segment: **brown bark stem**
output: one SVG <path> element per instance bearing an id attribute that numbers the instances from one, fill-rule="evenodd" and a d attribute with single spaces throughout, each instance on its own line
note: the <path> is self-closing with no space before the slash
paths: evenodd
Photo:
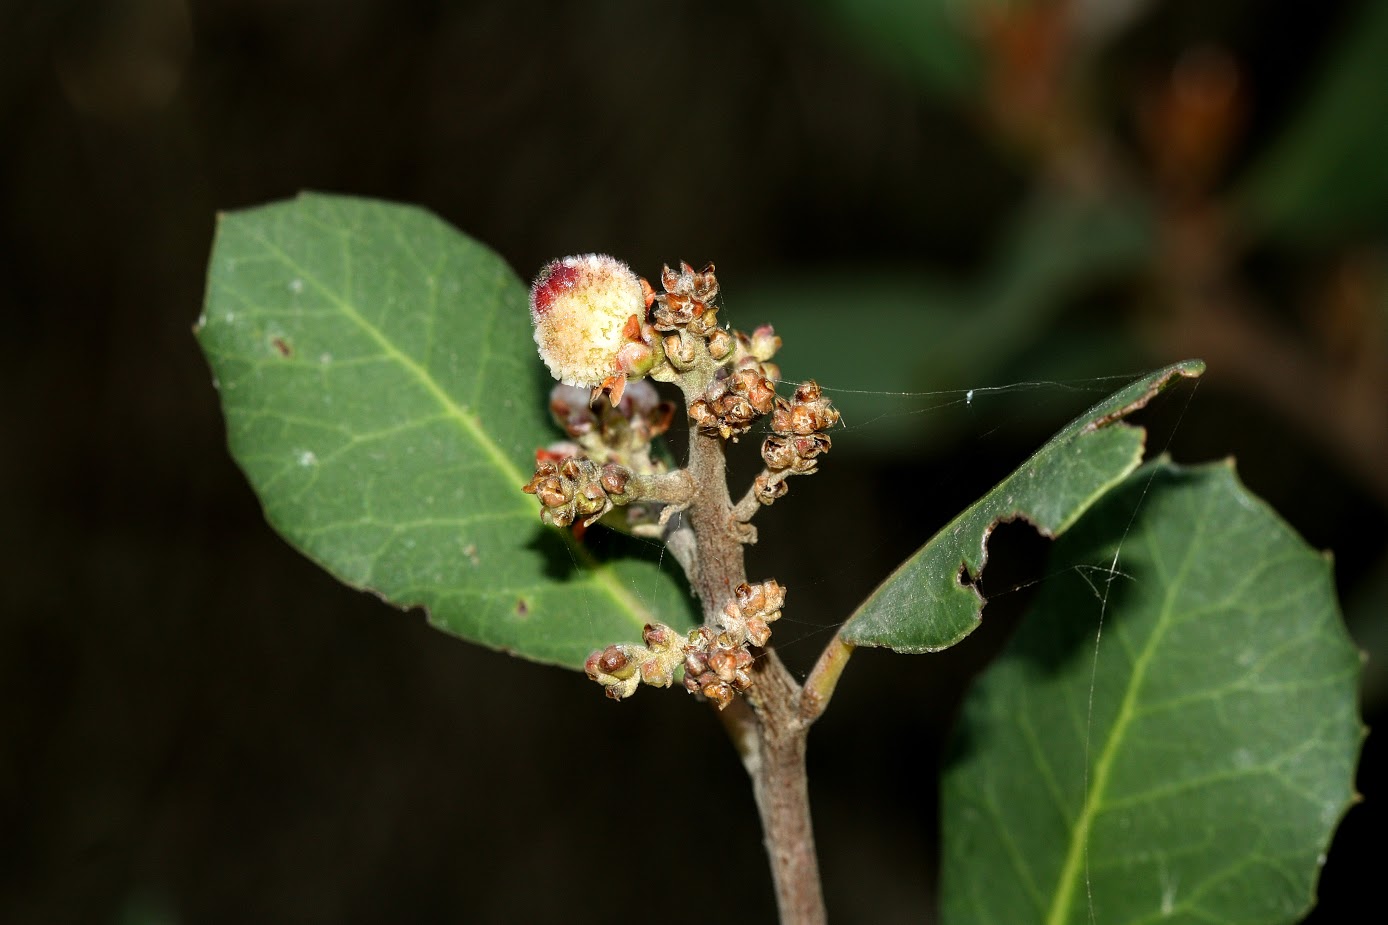
<path id="1" fill-rule="evenodd" d="M 688 470 L 693 479 L 694 491 L 686 514 L 697 545 L 699 566 L 691 581 L 702 602 L 704 622 L 714 622 L 726 602 L 732 599 L 734 589 L 746 580 L 745 559 L 743 545 L 733 527 L 732 506 L 726 479 L 726 463 L 721 438 L 693 430 L 691 434 Z"/>
<path id="2" fill-rule="evenodd" d="M 774 652 L 768 651 L 758 662 L 757 685 L 747 693 L 757 721 L 754 751 L 744 755 L 744 763 L 751 778 L 773 876 L 781 922 L 785 925 L 823 925 L 826 920 L 810 814 L 805 756 L 809 726 L 797 715 L 800 689 Z"/>
<path id="3" fill-rule="evenodd" d="M 688 504 L 692 498 L 694 490 L 693 480 L 688 472 L 681 470 L 671 472 L 648 474 L 630 474 L 623 495 L 613 499 L 622 504 L 648 501 L 671 505 L 682 506 Z"/>
<path id="4" fill-rule="evenodd" d="M 751 778 L 773 876 L 782 925 L 822 925 L 826 920 L 812 831 L 805 760 L 808 725 L 799 716 L 800 689 L 774 652 L 766 649 L 753 665 L 755 683 L 746 696 L 746 703 L 734 701 L 723 718 Z M 686 514 L 696 542 L 698 565 L 690 579 L 701 600 L 705 623 L 715 623 L 724 605 L 734 597 L 734 589 L 746 580 L 744 546 L 747 527 L 736 519 L 727 485 L 724 441 L 718 436 L 691 431 L 688 469 L 695 488 Z"/>

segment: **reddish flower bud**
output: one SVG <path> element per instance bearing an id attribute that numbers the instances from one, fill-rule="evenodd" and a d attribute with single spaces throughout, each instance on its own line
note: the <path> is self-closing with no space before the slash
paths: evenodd
<path id="1" fill-rule="evenodd" d="M 615 676 L 628 666 L 629 661 L 625 653 L 616 646 L 611 646 L 603 650 L 597 662 L 598 667 L 603 673 Z"/>
<path id="2" fill-rule="evenodd" d="M 675 641 L 675 636 L 671 629 L 663 624 L 647 624 L 643 629 L 643 640 L 648 647 L 661 649 L 668 648 Z"/>
<path id="3" fill-rule="evenodd" d="M 780 349 L 782 343 L 780 337 L 776 335 L 771 325 L 763 325 L 754 330 L 750 338 L 749 349 L 751 355 L 761 362 L 768 360 Z"/>
<path id="4" fill-rule="evenodd" d="M 631 474 L 628 470 L 621 466 L 609 463 L 603 467 L 600 479 L 602 488 L 611 493 L 619 495 L 624 494 Z"/>
<path id="5" fill-rule="evenodd" d="M 708 670 L 708 665 L 701 653 L 691 651 L 686 654 L 684 664 L 687 676 L 696 677 Z"/>
<path id="6" fill-rule="evenodd" d="M 759 647 L 765 647 L 771 635 L 771 631 L 766 621 L 759 617 L 750 617 L 746 622 L 748 641 Z"/>
<path id="7" fill-rule="evenodd" d="M 709 668 L 717 675 L 720 680 L 728 682 L 732 681 L 737 668 L 734 652 L 739 650 L 720 649 L 710 654 L 708 660 Z"/>
<path id="8" fill-rule="evenodd" d="M 667 687 L 673 682 L 673 674 L 672 667 L 662 660 L 657 658 L 652 658 L 643 662 L 639 669 L 642 681 L 650 686 Z"/>

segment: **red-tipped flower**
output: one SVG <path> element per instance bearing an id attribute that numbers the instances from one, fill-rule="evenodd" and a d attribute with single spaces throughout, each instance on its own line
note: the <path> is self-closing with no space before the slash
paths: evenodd
<path id="1" fill-rule="evenodd" d="M 657 358 L 642 329 L 646 313 L 646 295 L 640 279 L 622 262 L 607 255 L 589 254 L 555 260 L 542 269 L 531 288 L 530 304 L 539 354 L 555 378 L 567 384 L 586 388 L 601 387 L 610 393 L 616 405 L 627 377 L 638 378 L 649 372 Z"/>

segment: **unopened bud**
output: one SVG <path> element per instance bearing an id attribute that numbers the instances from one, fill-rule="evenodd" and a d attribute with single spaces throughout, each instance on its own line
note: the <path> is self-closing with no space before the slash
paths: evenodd
<path id="1" fill-rule="evenodd" d="M 688 406 L 688 415 L 692 424 L 701 431 L 714 432 L 718 430 L 718 418 L 707 400 L 697 399 Z"/>
<path id="2" fill-rule="evenodd" d="M 601 485 L 607 492 L 620 495 L 624 494 L 631 474 L 628 470 L 621 466 L 613 463 L 609 463 L 603 467 L 600 479 Z"/>
<path id="3" fill-rule="evenodd" d="M 762 325 L 752 332 L 749 346 L 751 355 L 761 362 L 768 360 L 780 349 L 782 342 L 780 337 L 776 335 L 771 325 Z"/>
<path id="4" fill-rule="evenodd" d="M 708 659 L 709 668 L 723 681 L 730 682 L 733 678 L 737 668 L 734 652 L 742 650 L 719 649 L 711 654 Z"/>
<path id="5" fill-rule="evenodd" d="M 643 641 L 649 647 L 655 649 L 664 649 L 672 645 L 676 637 L 671 628 L 662 624 L 647 624 L 643 629 Z"/>
<path id="6" fill-rule="evenodd" d="M 723 360 L 732 352 L 735 342 L 733 337 L 725 330 L 718 328 L 708 334 L 708 346 L 709 352 L 713 359 L 717 361 Z"/>
<path id="7" fill-rule="evenodd" d="M 553 419 L 571 437 L 579 437 L 593 430 L 598 425 L 598 417 L 591 408 L 589 402 L 590 390 L 561 383 L 551 389 L 549 407 Z"/>
<path id="8" fill-rule="evenodd" d="M 701 686 L 701 693 L 715 704 L 720 711 L 726 708 L 734 698 L 734 690 L 730 684 L 720 680 L 715 683 Z"/>
<path id="9" fill-rule="evenodd" d="M 666 336 L 663 340 L 664 351 L 671 364 L 678 369 L 686 369 L 693 365 L 697 357 L 696 347 L 694 339 L 682 333 L 674 333 Z"/>
<path id="10" fill-rule="evenodd" d="M 765 620 L 760 617 L 749 617 L 746 622 L 748 641 L 759 647 L 765 647 L 771 636 L 771 630 Z"/>
<path id="11" fill-rule="evenodd" d="M 542 522 L 552 526 L 563 528 L 573 524 L 575 517 L 573 511 L 568 508 L 563 508 L 551 509 L 547 508 L 542 510 L 541 517 Z"/>
<path id="12" fill-rule="evenodd" d="M 663 687 L 667 687 L 673 682 L 673 669 L 665 660 L 658 658 L 652 658 L 643 662 L 640 667 L 641 680 L 648 685 Z"/>
<path id="13" fill-rule="evenodd" d="M 684 664 L 687 676 L 697 676 L 702 674 L 708 670 L 708 665 L 702 654 L 696 651 L 689 651 L 685 657 Z"/>
<path id="14" fill-rule="evenodd" d="M 624 676 L 620 674 L 629 668 L 629 660 L 626 654 L 616 646 L 610 646 L 602 652 L 597 664 L 602 673 L 615 676 Z"/>

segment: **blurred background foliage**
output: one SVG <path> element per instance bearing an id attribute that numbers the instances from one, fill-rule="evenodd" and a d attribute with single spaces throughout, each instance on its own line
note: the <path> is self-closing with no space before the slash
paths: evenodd
<path id="1" fill-rule="evenodd" d="M 832 625 L 901 558 L 1071 416 L 1127 375 L 1192 355 L 1210 363 L 1204 381 L 1148 413 L 1152 446 L 1188 462 L 1235 454 L 1244 478 L 1316 546 L 1333 551 L 1352 631 L 1370 653 L 1364 703 L 1371 723 L 1385 712 L 1388 620 L 1388 5 L 1365 0 L 1313 4 L 1187 0 L 874 0 L 478 4 L 437 0 L 14 0 L 0 7 L 0 367 L 5 574 L 0 649 L 0 917 L 4 922 L 302 922 L 587 920 L 682 870 L 722 883 L 721 918 L 764 922 L 773 908 L 749 792 L 718 727 L 679 696 L 644 695 L 616 709 L 579 677 L 471 648 L 334 583 L 272 536 L 225 451 L 214 391 L 192 340 L 215 213 L 315 188 L 419 202 L 502 252 L 523 277 L 557 254 L 609 250 L 650 276 L 667 260 L 718 261 L 728 319 L 743 328 L 769 319 L 785 337 L 784 371 L 837 388 L 847 424 L 823 473 L 766 516 L 751 567 L 790 586 L 784 652 L 804 665 Z M 1044 542 L 1008 526 L 996 535 L 984 630 L 955 650 L 925 659 L 861 653 L 814 738 L 810 768 L 830 914 L 841 921 L 924 921 L 933 908 L 936 753 L 965 684 L 997 647 L 1044 570 Z M 1343 921 L 1377 898 L 1368 845 L 1382 824 L 1383 749 L 1369 738 L 1359 784 L 1370 799 L 1351 813 L 1333 847 L 1314 921 Z M 700 779 L 707 826 L 651 847 L 611 844 L 603 824 L 645 791 Z M 708 910 L 684 902 L 668 920 L 702 921 Z"/>

